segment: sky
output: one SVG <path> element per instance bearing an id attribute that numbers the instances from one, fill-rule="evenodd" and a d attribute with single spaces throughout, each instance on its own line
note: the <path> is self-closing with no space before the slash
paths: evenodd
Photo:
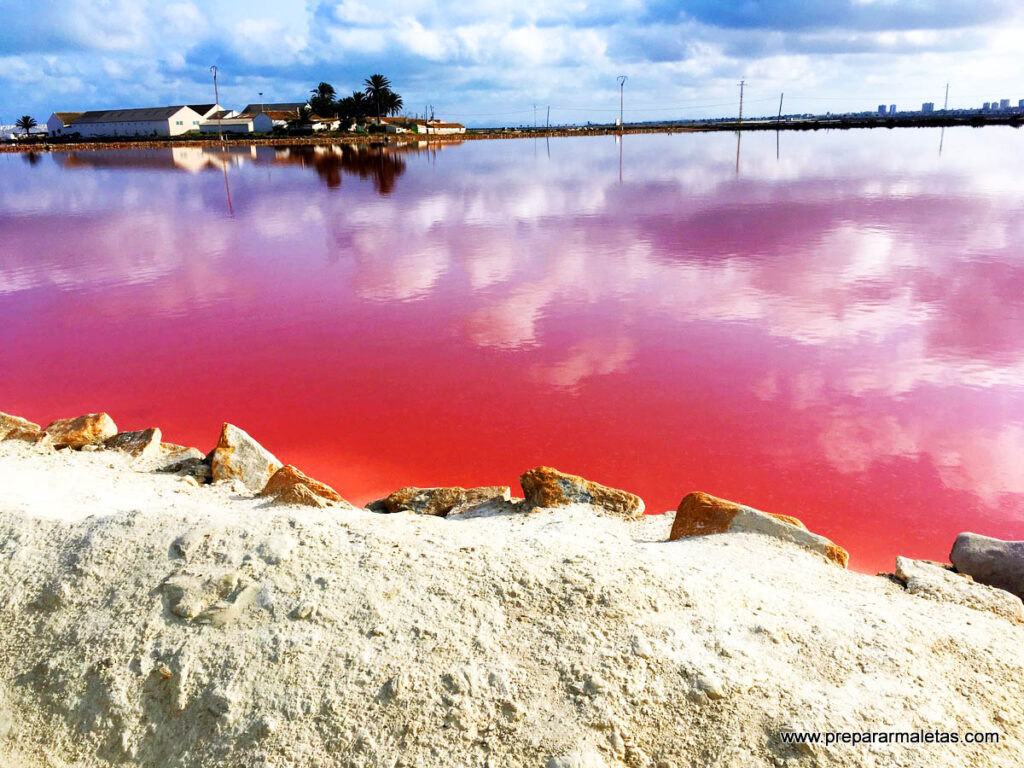
<path id="1" fill-rule="evenodd" d="M 367 76 L 378 71 L 389 77 L 412 115 L 432 107 L 437 116 L 477 126 L 544 124 L 549 106 L 551 124 L 611 122 L 619 110 L 618 75 L 627 75 L 624 94 L 626 121 L 727 116 L 737 113 L 740 79 L 746 79 L 746 116 L 775 114 L 784 92 L 784 113 L 867 111 L 884 102 L 915 110 L 926 100 L 941 106 L 948 81 L 951 107 L 980 106 L 983 101 L 1024 98 L 1020 44 L 1024 29 L 1024 5 L 1018 0 L 536 0 L 493 0 L 481 4 L 440 0 L 169 0 L 0 0 L 0 124 L 29 113 L 42 123 L 51 112 L 213 102 L 210 65 L 219 67 L 220 103 L 235 108 L 259 101 L 300 101 L 323 79 L 343 94 L 358 88 Z"/>

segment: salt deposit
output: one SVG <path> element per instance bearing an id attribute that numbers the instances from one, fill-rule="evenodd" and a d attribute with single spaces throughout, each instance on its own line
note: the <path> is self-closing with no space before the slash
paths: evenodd
<path id="1" fill-rule="evenodd" d="M 798 546 L 753 533 L 732 533 L 666 542 L 672 515 L 628 520 L 583 505 L 524 513 L 500 505 L 447 518 L 275 505 L 237 483 L 197 487 L 193 479 L 147 472 L 129 456 L 111 451 L 71 452 L 9 441 L 0 444 L 0 764 L 16 768 L 128 766 L 279 766 L 673 768 L 692 766 L 1019 766 L 1024 728 L 1024 626 L 972 607 L 911 595 L 895 580 L 849 572 Z M 792 746 L 782 743 L 783 732 L 907 731 L 998 732 L 1000 744 Z"/>

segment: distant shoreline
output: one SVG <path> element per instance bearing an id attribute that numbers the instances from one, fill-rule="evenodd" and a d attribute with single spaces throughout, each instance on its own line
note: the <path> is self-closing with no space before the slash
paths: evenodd
<path id="1" fill-rule="evenodd" d="M 415 134 L 369 135 L 335 134 L 308 136 L 268 137 L 252 137 L 245 134 L 226 135 L 223 140 L 206 136 L 193 138 L 139 138 L 123 137 L 107 140 L 40 142 L 16 142 L 0 144 L 0 153 L 18 153 L 194 147 L 242 146 L 304 146 L 333 145 L 342 143 L 393 146 L 423 142 L 440 145 L 473 140 L 538 138 L 660 133 L 697 133 L 723 131 L 796 131 L 841 130 L 869 128 L 980 127 L 995 125 L 1021 126 L 1024 122 L 1024 115 L 1015 114 L 1003 116 L 976 115 L 951 117 L 836 118 L 824 117 L 780 121 L 769 119 L 699 123 L 667 123 L 628 125 L 621 129 L 614 126 L 596 126 L 546 129 L 542 128 L 470 129 L 464 134 L 427 135 Z"/>

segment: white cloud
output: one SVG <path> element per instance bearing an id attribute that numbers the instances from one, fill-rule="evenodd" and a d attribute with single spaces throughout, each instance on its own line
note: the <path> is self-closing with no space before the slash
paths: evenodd
<path id="1" fill-rule="evenodd" d="M 869 16 L 823 5 L 810 14 L 757 15 L 758 4 L 716 6 L 683 2 L 670 9 L 647 1 L 587 3 L 577 0 L 526 5 L 508 0 L 480 5 L 403 0 L 279 3 L 262 0 L 218 0 L 200 5 L 190 0 L 57 0 L 44 4 L 13 0 L 8 24 L 0 33 L 0 49 L 29 59 L 34 67 L 44 55 L 69 63 L 91 87 L 70 89 L 67 77 L 56 73 L 38 79 L 10 69 L 0 73 L 0 114 L 27 109 L 45 114 L 71 99 L 85 106 L 134 105 L 197 99 L 210 63 L 223 65 L 226 100 L 249 101 L 257 88 L 282 100 L 302 97 L 318 80 L 327 79 L 343 90 L 356 86 L 373 70 L 391 74 L 407 104 L 433 103 L 443 114 L 474 123 L 521 123 L 534 101 L 553 105 L 555 122 L 605 120 L 614 116 L 617 73 L 629 74 L 627 109 L 633 119 L 688 117 L 731 113 L 737 77 L 748 76 L 751 114 L 770 112 L 780 92 L 787 92 L 787 111 L 867 109 L 882 101 L 914 106 L 921 100 L 939 101 L 947 72 L 954 81 L 953 105 L 974 105 L 997 96 L 1019 98 L 1016 61 L 1024 22 L 1003 0 L 944 8 L 926 3 L 907 8 L 869 8 Z M 141 86 L 127 82 L 123 72 L 144 73 Z M 103 57 L 115 56 L 116 65 L 104 64 Z M 670 110 L 658 105 L 692 105 Z"/>

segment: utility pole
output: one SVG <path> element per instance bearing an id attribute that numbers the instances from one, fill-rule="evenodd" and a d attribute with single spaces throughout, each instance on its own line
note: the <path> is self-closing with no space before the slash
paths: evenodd
<path id="1" fill-rule="evenodd" d="M 624 127 L 624 111 L 623 107 L 624 103 L 624 85 L 627 79 L 627 75 L 619 75 L 617 79 L 620 86 L 620 119 L 619 123 L 620 127 L 620 132 Z"/>
<path id="2" fill-rule="evenodd" d="M 945 97 L 945 101 L 943 111 L 949 110 L 948 109 L 949 83 L 947 83 L 946 86 Z"/>
<path id="3" fill-rule="evenodd" d="M 784 93 L 780 93 L 780 102 L 778 115 L 777 119 L 777 123 L 780 122 L 783 103 Z"/>
<path id="4" fill-rule="evenodd" d="M 741 79 L 739 85 L 740 91 L 740 95 L 739 116 L 738 121 L 742 123 L 743 115 L 743 104 L 745 83 L 745 79 Z"/>
<path id="5" fill-rule="evenodd" d="M 537 106 L 535 102 L 533 106 L 534 116 L 534 129 L 536 132 L 537 125 L 537 121 L 536 112 Z"/>
<path id="6" fill-rule="evenodd" d="M 549 104 L 547 108 L 546 129 L 550 131 L 550 106 Z"/>
<path id="7" fill-rule="evenodd" d="M 216 64 L 210 67 L 213 77 L 213 82 L 215 90 L 215 103 L 219 106 L 219 93 L 217 79 L 218 70 Z M 222 122 L 220 117 L 218 115 L 218 132 L 220 141 L 223 142 Z"/>

